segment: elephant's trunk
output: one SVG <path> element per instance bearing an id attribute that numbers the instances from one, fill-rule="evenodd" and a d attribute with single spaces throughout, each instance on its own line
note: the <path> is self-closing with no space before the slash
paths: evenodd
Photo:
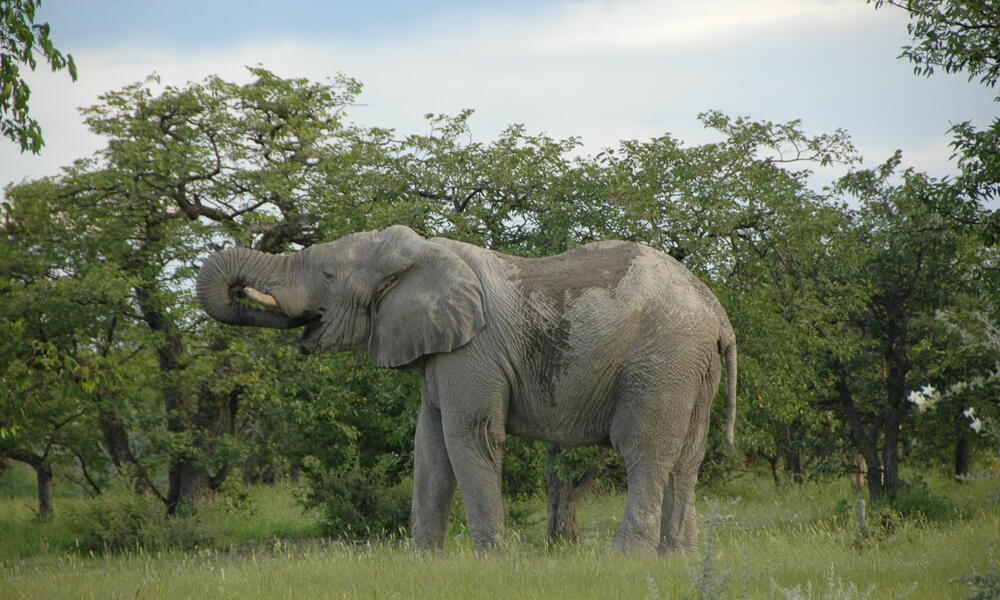
<path id="1" fill-rule="evenodd" d="M 256 291 L 263 290 L 266 294 L 272 275 L 286 267 L 288 257 L 268 254 L 245 248 L 229 248 L 211 256 L 200 269 L 196 283 L 196 292 L 200 305 L 214 319 L 230 325 L 263 327 L 284 329 L 303 326 L 312 318 L 308 315 L 292 317 L 234 301 L 233 294 L 246 288 L 253 298 L 274 298 Z"/>

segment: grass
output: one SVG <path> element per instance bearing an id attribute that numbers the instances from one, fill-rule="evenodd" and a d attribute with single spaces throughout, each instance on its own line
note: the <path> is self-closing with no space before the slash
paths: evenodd
<path id="1" fill-rule="evenodd" d="M 846 481 L 830 481 L 776 490 L 766 478 L 745 478 L 719 488 L 701 490 L 698 512 L 712 517 L 713 582 L 725 593 L 699 596 L 694 582 L 705 567 L 701 556 L 637 557 L 619 555 L 608 548 L 624 503 L 621 495 L 605 491 L 586 498 L 579 515 L 584 540 L 576 547 L 547 548 L 544 544 L 544 504 L 541 500 L 502 554 L 486 557 L 475 555 L 461 527 L 449 539 L 446 555 L 420 556 L 401 544 L 345 545 L 317 538 L 315 516 L 303 512 L 293 499 L 291 485 L 254 488 L 234 502 L 223 500 L 204 510 L 202 516 L 218 533 L 212 546 L 183 552 L 130 551 L 106 556 L 73 552 L 58 518 L 46 523 L 35 522 L 28 497 L 0 497 L 0 598 L 494 598 L 508 600 L 523 598 L 873 598 L 949 599 L 967 597 L 968 589 L 956 580 L 962 575 L 1000 569 L 989 548 L 1000 541 L 1000 506 L 985 500 L 997 481 L 975 481 L 959 484 L 931 479 L 932 490 L 948 495 L 958 509 L 955 517 L 944 521 L 899 520 L 890 534 L 877 531 L 860 544 L 851 512 L 838 509 L 838 502 L 852 499 Z M 61 497 L 56 509 L 68 513 L 79 499 Z"/>

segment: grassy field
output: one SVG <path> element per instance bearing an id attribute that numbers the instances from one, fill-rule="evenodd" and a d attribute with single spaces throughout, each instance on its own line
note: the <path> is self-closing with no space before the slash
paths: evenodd
<path id="1" fill-rule="evenodd" d="M 75 551 L 62 516 L 41 524 L 33 518 L 30 495 L 0 496 L 0 598 L 494 598 L 507 600 L 519 598 L 789 598 L 885 598 L 946 599 L 971 597 L 972 590 L 957 579 L 972 572 L 1000 574 L 1000 505 L 986 500 L 998 482 L 985 480 L 954 484 L 937 478 L 930 483 L 935 494 L 950 497 L 953 515 L 936 521 L 892 515 L 890 531 L 883 528 L 878 510 L 871 510 L 872 529 L 866 540 L 859 539 L 849 486 L 842 479 L 777 490 L 766 478 L 746 477 L 717 488 L 702 488 L 700 504 L 706 543 L 700 556 L 630 557 L 608 550 L 624 502 L 614 493 L 593 493 L 579 512 L 584 540 L 576 547 L 546 548 L 544 541 L 544 503 L 540 500 L 512 536 L 507 550 L 495 556 L 477 557 L 460 527 L 449 540 L 446 555 L 420 556 L 401 544 L 345 545 L 318 538 L 316 518 L 297 507 L 291 485 L 248 489 L 238 503 L 220 502 L 204 510 L 201 518 L 213 531 L 212 545 L 182 552 L 133 550 L 106 555 Z M 56 505 L 61 515 L 70 515 L 82 500 L 63 496 Z"/>

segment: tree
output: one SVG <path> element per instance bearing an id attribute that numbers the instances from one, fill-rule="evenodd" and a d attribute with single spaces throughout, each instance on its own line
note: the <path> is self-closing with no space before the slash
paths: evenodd
<path id="1" fill-rule="evenodd" d="M 902 56 L 914 63 L 915 74 L 931 75 L 937 67 L 948 73 L 966 72 L 970 80 L 978 77 L 983 84 L 993 87 L 1000 75 L 1000 8 L 990 1 L 944 0 L 874 0 L 875 9 L 880 9 L 885 3 L 908 12 L 912 20 L 907 26 L 907 31 L 914 43 L 903 47 Z"/>
<path id="2" fill-rule="evenodd" d="M 1000 379 L 1000 367 L 996 360 L 1000 336 L 996 327 L 996 305 L 991 301 L 995 294 L 987 288 L 961 299 L 953 307 L 935 314 L 934 324 L 938 330 L 932 341 L 919 347 L 917 362 L 926 366 L 917 372 L 924 383 L 909 393 L 907 400 L 916 407 L 917 413 L 911 436 L 919 442 L 914 449 L 915 458 L 927 464 L 950 462 L 956 481 L 962 481 L 970 473 L 977 450 L 987 447 L 984 436 L 979 435 L 981 427 L 970 427 L 980 418 L 986 422 L 995 417 L 1000 406 L 996 399 L 997 384 Z M 988 280 L 978 268 L 969 277 L 978 282 L 977 288 Z"/>
<path id="3" fill-rule="evenodd" d="M 934 335 L 932 324 L 935 313 L 952 307 L 968 288 L 967 274 L 978 259 L 975 241 L 949 223 L 934 209 L 936 195 L 948 192 L 946 185 L 917 172 L 905 171 L 899 184 L 891 183 L 902 156 L 898 152 L 878 169 L 854 171 L 840 180 L 837 187 L 857 197 L 859 208 L 853 212 L 851 225 L 838 240 L 831 278 L 851 283 L 852 297 L 830 298 L 830 304 L 841 307 L 836 319 L 828 323 L 828 339 L 843 342 L 831 346 L 829 368 L 836 391 L 836 413 L 850 432 L 852 443 L 868 463 L 868 489 L 873 498 L 894 497 L 899 488 L 899 453 L 912 405 L 907 400 L 909 390 L 914 389 L 913 372 L 929 368 L 916 362 L 919 347 Z"/>
<path id="4" fill-rule="evenodd" d="M 110 380 L 91 391 L 107 452 L 115 465 L 135 479 L 137 486 L 162 498 L 171 512 L 189 512 L 223 482 L 241 453 L 237 429 L 247 385 L 255 375 L 242 368 L 248 361 L 244 347 L 206 321 L 195 311 L 190 282 L 203 257 L 221 241 L 233 238 L 265 250 L 281 250 L 291 243 L 309 244 L 317 237 L 317 216 L 351 178 L 339 176 L 353 164 L 346 154 L 339 108 L 350 101 L 358 87 L 346 78 L 331 86 L 277 78 L 263 69 L 256 69 L 254 82 L 241 86 L 216 79 L 153 95 L 146 81 L 102 96 L 101 103 L 84 111 L 90 128 L 111 140 L 94 158 L 77 161 L 60 176 L 7 188 L 5 210 L 9 246 L 23 259 L 43 265 L 34 281 L 42 298 L 47 288 L 74 287 L 76 305 L 88 307 L 88 312 L 49 304 L 22 305 L 44 323 L 59 322 L 72 342 L 57 347 L 62 356 L 84 356 L 89 364 L 107 360 L 111 372 L 134 375 L 133 387 Z M 154 486 L 161 459 L 167 463 L 166 491 Z M 14 261 L 6 275 L 17 281 L 20 262 Z"/>
<path id="5" fill-rule="evenodd" d="M 5 365 L 0 376 L 0 456 L 25 463 L 35 471 L 37 483 L 38 515 L 44 519 L 54 513 L 53 490 L 55 465 L 78 456 L 82 470 L 95 491 L 100 491 L 87 469 L 96 462 L 93 451 L 97 440 L 95 424 L 82 397 L 83 392 L 78 383 L 81 366 L 60 356 L 53 345 L 26 337 L 24 323 L 4 320 L 0 324 L 0 357 Z"/>
<path id="6" fill-rule="evenodd" d="M 917 74 L 929 76 L 939 68 L 948 73 L 964 73 L 988 87 L 995 87 L 1000 74 L 1000 7 L 991 2 L 948 0 L 875 0 L 876 10 L 887 4 L 906 11 L 911 18 L 907 27 L 912 43 L 903 47 L 902 56 L 911 61 Z M 981 128 L 968 121 L 952 125 L 953 141 L 959 172 L 951 181 L 942 181 L 937 193 L 931 196 L 933 208 L 957 228 L 971 228 L 979 233 L 986 245 L 995 247 L 1000 239 L 1000 211 L 989 208 L 989 203 L 1000 196 L 1000 120 L 995 118 L 987 127 Z M 969 433 L 962 406 L 975 402 L 968 394 L 945 393 L 946 401 L 932 413 L 938 416 L 946 412 L 951 414 L 952 425 L 941 428 L 955 433 L 954 471 L 959 475 L 968 468 Z M 938 386 L 948 390 L 962 388 L 964 382 L 979 380 L 980 376 L 970 374 L 970 369 L 989 372 L 991 360 L 974 354 L 959 365 L 928 372 L 928 376 L 939 375 Z M 987 301 L 985 307 L 979 299 L 990 297 L 991 291 L 985 288 L 978 294 L 970 294 L 970 300 L 956 306 L 951 320 L 974 321 L 985 319 L 988 327 L 997 305 Z M 984 284 L 995 283 L 996 265 L 987 258 L 978 267 L 978 280 Z M 962 333 L 959 355 L 968 350 L 967 333 Z M 950 357 L 941 363 L 946 365 L 956 357 Z M 952 327 L 951 333 L 961 330 Z"/>
<path id="7" fill-rule="evenodd" d="M 31 118 L 29 112 L 30 88 L 20 75 L 21 66 L 27 65 L 32 71 L 36 69 L 39 54 L 55 71 L 66 69 L 75 82 L 78 72 L 72 55 L 64 55 L 56 49 L 49 38 L 50 27 L 47 23 L 35 24 L 35 14 L 42 0 L 3 0 L 0 4 L 0 82 L 0 134 L 20 144 L 22 152 L 28 149 L 35 154 L 39 153 L 44 143 L 41 128 L 35 119 Z"/>
<path id="8" fill-rule="evenodd" d="M 1000 6 L 988 1 L 945 0 L 873 0 L 876 10 L 887 4 L 906 11 L 912 18 L 906 29 L 913 43 L 904 47 L 901 56 L 911 61 L 917 74 L 930 77 L 939 67 L 947 73 L 967 73 L 970 80 L 978 78 L 983 85 L 994 88 L 1000 76 Z M 968 121 L 953 126 L 954 141 L 952 145 L 956 152 L 960 173 L 950 188 L 950 192 L 939 197 L 939 210 L 960 222 L 980 226 L 987 243 L 996 244 L 1000 239 L 1000 212 L 986 208 L 985 203 L 1000 196 L 1000 119 L 995 119 L 987 128 L 981 129 Z"/>

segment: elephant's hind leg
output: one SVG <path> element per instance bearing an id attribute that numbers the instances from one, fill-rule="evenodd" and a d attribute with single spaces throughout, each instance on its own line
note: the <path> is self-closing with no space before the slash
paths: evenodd
<path id="1" fill-rule="evenodd" d="M 677 550 L 690 551 L 698 551 L 697 528 L 697 516 L 694 491 L 697 477 L 697 467 L 692 474 L 689 470 L 676 470 L 670 473 L 663 500 L 661 520 L 661 538 L 657 551 L 664 553 Z"/>
<path id="2" fill-rule="evenodd" d="M 719 383 L 721 368 L 717 360 L 710 365 L 698 399 L 692 411 L 689 428 L 678 458 L 668 478 L 662 505 L 661 537 L 658 549 L 661 553 L 677 550 L 688 551 L 697 551 L 698 547 L 697 515 L 695 501 L 695 487 L 700 466 L 704 457 L 709 423 L 710 405 Z"/>
<path id="3" fill-rule="evenodd" d="M 663 386 L 654 393 L 648 393 L 640 397 L 632 397 L 622 404 L 612 427 L 611 440 L 625 462 L 628 488 L 624 516 L 614 544 L 625 551 L 653 552 L 657 550 L 661 539 L 661 519 L 664 497 L 669 475 L 673 471 L 683 444 L 696 394 L 695 390 L 686 391 L 680 386 Z"/>
<path id="4" fill-rule="evenodd" d="M 440 412 L 424 402 L 421 407 L 416 430 L 414 458 L 414 484 L 411 514 L 411 532 L 413 543 L 418 549 L 443 550 L 456 483 L 451 464 L 447 454 Z"/>
<path id="5" fill-rule="evenodd" d="M 668 467 L 664 465 L 657 465 L 654 469 L 645 461 L 627 461 L 626 466 L 628 491 L 623 519 L 614 540 L 615 547 L 628 552 L 651 552 L 657 548 L 662 498 L 667 475 Z"/>

